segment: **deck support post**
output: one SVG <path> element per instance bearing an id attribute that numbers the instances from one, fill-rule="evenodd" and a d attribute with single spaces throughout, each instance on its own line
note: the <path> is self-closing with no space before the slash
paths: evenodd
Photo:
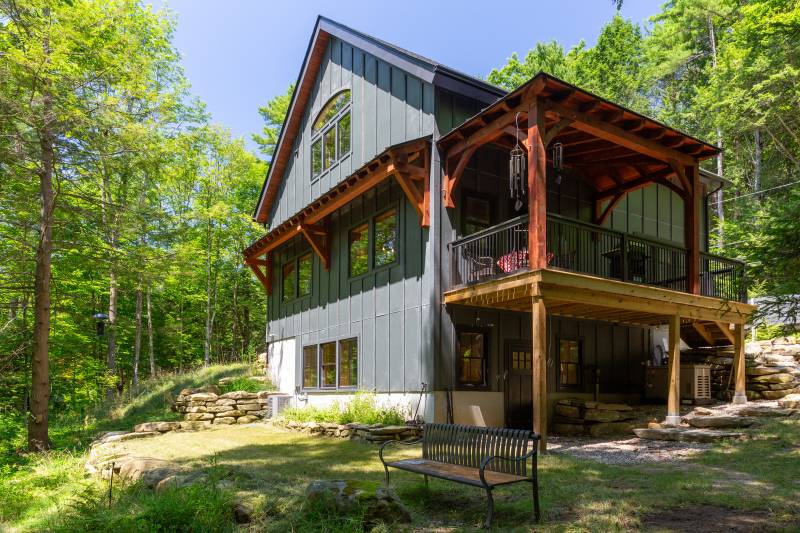
<path id="1" fill-rule="evenodd" d="M 687 180 L 691 185 L 691 190 L 687 191 L 686 212 L 685 221 L 686 245 L 688 249 L 687 282 L 687 291 L 692 294 L 700 294 L 700 238 L 699 225 L 702 215 L 702 202 L 703 196 L 699 170 L 699 166 L 686 167 Z"/>
<path id="2" fill-rule="evenodd" d="M 539 449 L 542 453 L 546 452 L 547 438 L 547 345 L 546 312 L 544 301 L 540 295 L 536 294 L 531 301 L 532 335 L 532 419 L 532 427 L 534 432 L 540 435 Z M 538 285 L 533 292 L 538 293 Z"/>
<path id="3" fill-rule="evenodd" d="M 735 390 L 732 402 L 734 404 L 746 404 L 748 400 L 746 394 L 746 372 L 745 349 L 745 331 L 744 324 L 737 322 L 734 326 L 734 350 L 735 382 Z"/>
<path id="4" fill-rule="evenodd" d="M 529 218 L 528 237 L 529 269 L 534 270 L 547 268 L 546 233 L 547 214 L 546 209 L 547 200 L 546 177 L 546 154 L 544 141 L 545 133 L 545 110 L 542 102 L 537 97 L 529 107 L 528 117 L 527 143 L 529 148 L 527 165 Z"/>
<path id="5" fill-rule="evenodd" d="M 681 421 L 680 410 L 680 315 L 671 315 L 669 319 L 668 348 L 669 359 L 668 360 L 668 390 L 667 413 L 665 420 L 665 425 L 679 425 Z"/>

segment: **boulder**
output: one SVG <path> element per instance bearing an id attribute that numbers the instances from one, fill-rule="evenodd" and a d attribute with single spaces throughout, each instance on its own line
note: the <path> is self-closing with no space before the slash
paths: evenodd
<path id="1" fill-rule="evenodd" d="M 235 418 L 243 416 L 247 413 L 244 413 L 246 412 L 237 409 L 233 410 L 225 411 L 222 415 L 222 416 L 227 417 L 233 417 Z"/>
<path id="2" fill-rule="evenodd" d="M 775 390 L 763 391 L 759 394 L 765 399 L 772 400 L 779 400 L 784 398 L 790 396 L 800 393 L 800 388 L 795 388 L 791 389 L 781 390 Z"/>
<path id="3" fill-rule="evenodd" d="M 169 422 L 148 422 L 139 424 L 134 427 L 134 432 L 161 432 L 161 433 L 180 429 L 180 422 L 174 421 Z"/>
<path id="4" fill-rule="evenodd" d="M 118 432 L 108 432 L 92 443 L 92 446 L 94 446 L 114 442 L 124 441 L 154 436 L 160 434 L 160 432 L 156 431 L 127 432 L 121 431 Z"/>
<path id="5" fill-rule="evenodd" d="M 391 489 L 374 482 L 349 480 L 315 480 L 308 485 L 306 491 L 306 505 L 316 506 L 333 510 L 346 514 L 363 512 L 365 530 L 380 524 L 411 523 L 411 515 L 401 501 Z"/>
<path id="6" fill-rule="evenodd" d="M 634 428 L 633 424 L 629 422 L 608 422 L 606 423 L 599 423 L 588 426 L 589 434 L 594 437 L 602 437 L 621 434 L 630 434 Z"/>
<path id="7" fill-rule="evenodd" d="M 247 399 L 255 399 L 259 396 L 255 393 L 243 391 L 232 391 L 234 392 L 229 392 L 221 395 L 221 398 L 227 398 L 236 400 Z"/>
<path id="8" fill-rule="evenodd" d="M 236 406 L 238 410 L 245 411 L 257 411 L 262 409 L 263 407 L 261 404 L 257 403 L 249 403 L 241 404 L 241 403 Z"/>
<path id="9" fill-rule="evenodd" d="M 749 381 L 756 383 L 785 383 L 790 382 L 794 380 L 794 376 L 790 373 L 783 372 L 781 373 L 776 373 L 770 374 L 751 377 Z"/>
<path id="10" fill-rule="evenodd" d="M 192 394 L 203 393 L 212 393 L 218 395 L 220 394 L 220 390 L 218 386 L 213 384 L 203 385 L 203 386 L 191 389 L 190 388 L 182 389 L 179 394 L 181 396 L 191 396 Z"/>
<path id="11" fill-rule="evenodd" d="M 747 368 L 745 373 L 749 376 L 761 376 L 779 373 L 787 372 L 791 372 L 792 369 L 790 367 L 778 366 L 757 366 L 755 367 Z"/>
<path id="12" fill-rule="evenodd" d="M 155 487 L 159 481 L 176 474 L 179 470 L 176 465 L 167 461 L 159 459 L 143 457 L 130 457 L 119 466 L 119 476 L 130 481 L 136 481 L 141 480 L 143 484 L 151 488 Z"/>
<path id="13" fill-rule="evenodd" d="M 777 408 L 761 406 L 750 406 L 742 409 L 738 412 L 741 416 L 750 417 L 787 417 L 793 415 L 796 411 L 795 409 L 785 408 Z"/>
<path id="14" fill-rule="evenodd" d="M 196 393 L 189 395 L 190 401 L 193 402 L 207 402 L 214 401 L 218 399 L 218 394 L 211 392 L 199 392 L 201 393 Z"/>
<path id="15" fill-rule="evenodd" d="M 209 419 L 204 421 L 184 421 L 180 422 L 180 429 L 186 431 L 195 431 L 209 428 L 212 423 Z"/>
<path id="16" fill-rule="evenodd" d="M 229 398 L 220 398 L 220 399 L 215 400 L 214 405 L 220 406 L 218 405 L 224 405 L 233 406 L 237 403 L 235 399 Z"/>
<path id="17" fill-rule="evenodd" d="M 565 405 L 558 403 L 555 406 L 555 413 L 558 415 L 563 416 L 568 418 L 579 419 L 581 418 L 580 412 L 580 408 L 576 406 L 569 405 Z"/>
<path id="18" fill-rule="evenodd" d="M 228 425 L 235 424 L 237 419 L 233 417 L 229 417 L 225 416 L 226 417 L 215 418 L 213 422 L 216 426 L 218 424 L 224 425 Z"/>
<path id="19" fill-rule="evenodd" d="M 214 420 L 214 414 L 212 413 L 189 413 L 184 416 L 187 421 L 199 421 Z"/>
<path id="20" fill-rule="evenodd" d="M 726 439 L 738 439 L 744 437 L 743 433 L 737 432 L 706 429 L 690 429 L 679 427 L 666 427 L 664 428 L 638 428 L 633 430 L 638 437 L 643 439 L 685 442 L 711 443 Z"/>
<path id="21" fill-rule="evenodd" d="M 786 409 L 800 409 L 800 394 L 796 393 L 786 395 L 786 396 L 778 400 L 779 407 Z"/>
<path id="22" fill-rule="evenodd" d="M 238 418 L 237 417 L 236 423 L 239 424 L 245 424 L 252 423 L 259 420 L 259 418 L 251 415 L 245 415 Z"/>
<path id="23" fill-rule="evenodd" d="M 374 436 L 388 436 L 392 437 L 404 432 L 407 430 L 407 426 L 384 426 L 386 427 L 374 428 L 369 432 Z M 338 427 L 338 424 L 333 426 Z"/>
<path id="24" fill-rule="evenodd" d="M 573 436 L 584 435 L 586 431 L 586 427 L 582 424 L 558 423 L 553 424 L 553 432 L 559 435 L 568 436 Z"/>
<path id="25" fill-rule="evenodd" d="M 716 416 L 704 416 L 687 418 L 687 422 L 692 426 L 698 428 L 743 428 L 751 426 L 755 423 L 755 419 L 743 416 L 722 415 Z"/>
<path id="26" fill-rule="evenodd" d="M 230 411 L 234 411 L 235 407 L 230 405 L 213 405 L 205 408 L 206 412 L 213 413 L 225 413 Z"/>
<path id="27" fill-rule="evenodd" d="M 633 415 L 632 411 L 628 412 L 623 411 L 609 410 L 594 408 L 588 408 L 584 414 L 583 420 L 595 422 L 613 422 L 631 419 Z"/>
<path id="28" fill-rule="evenodd" d="M 599 402 L 589 401 L 583 403 L 587 409 L 596 409 L 614 411 L 631 411 L 634 409 L 632 407 L 626 404 L 616 403 L 605 403 Z"/>

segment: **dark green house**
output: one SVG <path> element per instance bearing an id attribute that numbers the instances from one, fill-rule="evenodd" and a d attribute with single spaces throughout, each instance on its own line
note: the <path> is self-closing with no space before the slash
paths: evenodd
<path id="1" fill-rule="evenodd" d="M 681 339 L 690 346 L 735 344 L 743 358 L 743 326 L 753 308 L 742 302 L 742 264 L 707 253 L 706 201 L 723 180 L 700 169 L 700 162 L 719 153 L 717 148 L 543 73 L 511 93 L 323 17 L 318 18 L 254 217 L 269 231 L 245 250 L 245 259 L 269 294 L 269 369 L 277 385 L 300 403 L 328 403 L 359 390 L 375 390 L 381 400 L 416 409 L 427 420 L 532 428 L 546 433 L 548 405 L 562 396 L 637 401 L 646 394 L 646 367 L 661 364 L 660 353 L 668 354 L 668 418 L 678 414 Z M 745 399 L 742 366 L 735 399 Z"/>

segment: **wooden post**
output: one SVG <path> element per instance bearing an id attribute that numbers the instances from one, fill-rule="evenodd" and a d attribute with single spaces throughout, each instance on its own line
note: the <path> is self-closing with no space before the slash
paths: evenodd
<path id="1" fill-rule="evenodd" d="M 668 371 L 668 390 L 667 413 L 665 420 L 665 424 L 670 425 L 679 425 L 681 420 L 680 413 L 680 316 L 678 315 L 669 316 L 668 352 L 669 350 Z"/>
<path id="2" fill-rule="evenodd" d="M 540 445 L 540 452 L 546 452 L 547 424 L 547 342 L 546 317 L 546 311 L 544 302 L 541 297 L 537 295 L 532 298 L 532 412 L 533 419 L 532 424 L 533 431 L 541 436 Z"/>
<path id="3" fill-rule="evenodd" d="M 745 335 L 744 324 L 738 322 L 734 327 L 735 387 L 735 392 L 733 398 L 732 403 L 737 404 L 747 404 L 746 387 L 746 373 L 745 350 Z"/>
<path id="4" fill-rule="evenodd" d="M 528 195 L 529 217 L 528 239 L 529 269 L 534 270 L 546 268 L 547 264 L 546 255 L 546 207 L 547 203 L 546 178 L 546 155 L 544 142 L 545 130 L 544 107 L 537 97 L 530 106 L 528 114 L 528 133 L 527 138 L 528 148 Z"/>
<path id="5" fill-rule="evenodd" d="M 700 179 L 699 166 L 695 165 L 686 169 L 687 177 L 691 185 L 691 189 L 687 195 L 685 219 L 686 246 L 688 250 L 687 281 L 687 291 L 693 294 L 700 294 L 700 239 L 699 222 L 701 218 L 702 201 L 703 197 L 702 186 Z"/>

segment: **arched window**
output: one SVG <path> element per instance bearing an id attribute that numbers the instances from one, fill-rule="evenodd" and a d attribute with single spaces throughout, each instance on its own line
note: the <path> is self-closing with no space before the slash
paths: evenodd
<path id="1" fill-rule="evenodd" d="M 313 179 L 329 168 L 336 162 L 350 153 L 351 145 L 350 111 L 351 95 L 350 90 L 345 89 L 333 96 L 325 105 L 319 113 L 312 126 L 311 163 L 311 175 Z"/>

